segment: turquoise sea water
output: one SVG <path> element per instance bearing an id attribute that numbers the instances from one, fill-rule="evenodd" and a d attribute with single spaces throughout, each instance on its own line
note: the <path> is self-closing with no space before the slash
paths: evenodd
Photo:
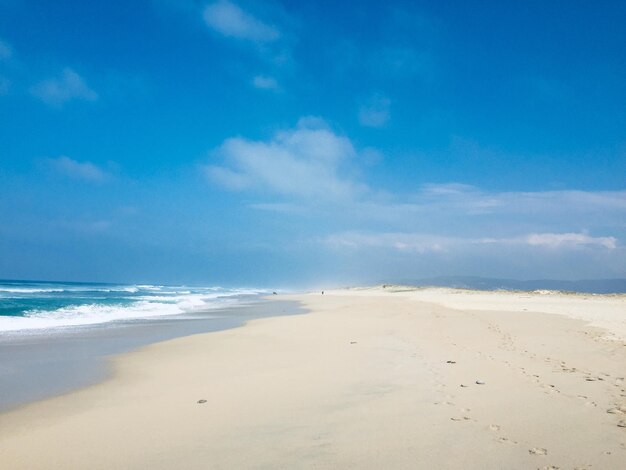
<path id="1" fill-rule="evenodd" d="M 11 332 L 15 333 L 70 328 L 114 322 L 133 321 L 155 317 L 165 318 L 170 317 L 180 318 L 186 314 L 234 305 L 241 301 L 242 297 L 261 294 L 266 292 L 259 289 L 232 289 L 217 287 L 204 287 L 86 283 L 64 282 L 14 281 L 0 281 L 0 334 Z"/>

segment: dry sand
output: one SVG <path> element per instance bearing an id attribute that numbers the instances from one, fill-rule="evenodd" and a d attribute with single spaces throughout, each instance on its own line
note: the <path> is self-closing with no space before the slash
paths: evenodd
<path id="1" fill-rule="evenodd" d="M 34 403 L 0 416 L 0 467 L 10 469 L 261 469 L 429 469 L 626 468 L 626 422 L 626 345 L 623 334 L 626 321 L 626 297 L 552 294 L 484 293 L 443 289 L 378 288 L 327 292 L 295 296 L 312 312 L 305 315 L 257 320 L 237 329 L 176 339 L 114 358 L 114 377 L 102 383 L 67 395 Z"/>

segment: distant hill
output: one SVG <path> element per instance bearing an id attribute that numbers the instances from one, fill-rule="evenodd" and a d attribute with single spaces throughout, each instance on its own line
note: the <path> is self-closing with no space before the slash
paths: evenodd
<path id="1" fill-rule="evenodd" d="M 483 290 L 515 290 L 530 291 L 546 289 L 550 290 L 604 294 L 615 293 L 626 293 L 626 279 L 577 280 L 573 281 L 559 280 L 523 280 L 488 278 L 467 276 L 442 276 L 438 277 L 396 281 L 400 284 L 418 286 L 431 286 L 461 288 Z"/>

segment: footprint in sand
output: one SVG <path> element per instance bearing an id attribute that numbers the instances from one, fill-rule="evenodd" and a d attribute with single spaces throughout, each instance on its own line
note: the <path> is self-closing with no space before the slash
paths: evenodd
<path id="1" fill-rule="evenodd" d="M 470 420 L 470 417 L 466 416 L 462 416 L 464 417 L 454 417 L 450 418 L 451 420 L 456 421 L 466 421 Z"/>
<path id="2" fill-rule="evenodd" d="M 544 448 L 532 447 L 534 448 L 529 449 L 529 453 L 535 455 L 547 455 L 548 451 Z"/>
<path id="3" fill-rule="evenodd" d="M 500 430 L 500 426 L 495 424 L 491 424 L 490 426 L 489 424 L 489 429 L 492 431 L 498 431 Z"/>
<path id="4" fill-rule="evenodd" d="M 517 444 L 517 442 L 509 439 L 510 438 L 505 437 L 501 437 L 497 439 L 497 442 L 504 444 L 509 444 L 513 445 Z"/>
<path id="5" fill-rule="evenodd" d="M 612 414 L 623 414 L 624 412 L 622 408 L 626 409 L 626 407 L 622 406 L 623 407 L 617 407 L 608 409 L 607 412 L 607 413 Z"/>

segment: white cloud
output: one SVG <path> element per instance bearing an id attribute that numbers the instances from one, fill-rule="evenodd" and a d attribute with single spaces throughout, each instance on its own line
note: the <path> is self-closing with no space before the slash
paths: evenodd
<path id="1" fill-rule="evenodd" d="M 369 127 L 384 127 L 388 122 L 390 118 L 390 113 L 389 109 L 390 105 L 390 101 L 388 98 L 381 96 L 376 96 L 371 99 L 369 103 L 360 107 L 358 115 L 359 123 L 364 126 Z"/>
<path id="2" fill-rule="evenodd" d="M 446 183 L 444 184 L 424 184 L 421 188 L 421 192 L 424 194 L 438 195 L 445 196 L 453 196 L 460 195 L 464 196 L 469 193 L 475 192 L 478 189 L 470 185 L 459 183 Z"/>
<path id="3" fill-rule="evenodd" d="M 428 184 L 421 186 L 420 190 L 407 197 L 403 207 L 410 208 L 414 211 L 454 211 L 461 215 L 512 214 L 523 214 L 535 216 L 546 214 L 588 213 L 596 216 L 601 211 L 607 213 L 626 212 L 626 190 L 618 191 L 591 191 L 571 190 L 549 191 L 486 191 L 473 186 L 456 183 L 446 184 Z"/>
<path id="4" fill-rule="evenodd" d="M 13 53 L 12 49 L 9 44 L 1 40 L 0 41 L 0 60 L 6 60 L 11 58 Z"/>
<path id="5" fill-rule="evenodd" d="M 356 231 L 338 232 L 324 238 L 315 238 L 311 241 L 316 244 L 316 252 L 325 253 L 335 259 L 333 269 L 343 269 L 354 277 L 365 276 L 367 283 L 450 275 L 464 275 L 521 279 L 583 279 L 621 277 L 625 275 L 626 247 L 616 242 L 614 249 L 612 237 L 579 237 L 580 233 L 573 237 L 567 233 L 546 233 L 524 234 L 517 237 L 486 240 L 478 238 L 465 237 L 461 234 L 443 232 L 439 235 L 413 232 L 386 232 L 382 231 Z M 568 241 L 556 246 L 530 244 L 545 237 L 550 238 L 562 238 Z"/>
<path id="6" fill-rule="evenodd" d="M 65 68 L 60 77 L 43 81 L 32 87 L 30 91 L 35 96 L 49 105 L 55 106 L 59 106 L 68 101 L 74 99 L 80 99 L 90 101 L 94 101 L 98 99 L 97 93 L 87 86 L 82 77 L 73 70 L 69 68 Z"/>
<path id="7" fill-rule="evenodd" d="M 207 25 L 216 31 L 225 36 L 239 39 L 243 39 L 261 43 L 275 41 L 280 37 L 279 31 L 274 27 L 264 23 L 227 0 L 220 0 L 207 6 L 204 11 L 204 19 Z"/>
<path id="8" fill-rule="evenodd" d="M 277 81 L 272 77 L 261 75 L 256 75 L 253 80 L 253 86 L 260 89 L 264 89 L 277 91 L 279 88 Z"/>
<path id="9" fill-rule="evenodd" d="M 207 166 L 205 168 L 209 177 L 223 186 L 231 190 L 240 191 L 244 190 L 250 187 L 250 178 L 246 174 L 231 170 L 227 168 L 216 166 Z"/>
<path id="10" fill-rule="evenodd" d="M 417 233 L 377 233 L 345 232 L 331 235 L 322 241 L 337 248 L 365 249 L 374 248 L 390 249 L 398 251 L 418 253 L 437 252 L 446 252 L 474 245 L 501 245 L 506 246 L 515 245 L 531 247 L 570 250 L 580 247 L 597 248 L 609 250 L 617 249 L 617 239 L 613 237 L 594 237 L 584 233 L 534 233 L 508 238 L 466 238 Z"/>
<path id="11" fill-rule="evenodd" d="M 62 156 L 54 159 L 48 159 L 53 168 L 60 173 L 71 178 L 87 181 L 96 182 L 102 182 L 110 178 L 110 174 L 105 171 L 96 165 L 90 162 L 80 162 L 72 159 L 66 156 Z"/>
<path id="12" fill-rule="evenodd" d="M 593 237 L 583 233 L 535 233 L 527 236 L 524 240 L 528 245 L 535 246 L 543 246 L 552 248 L 582 246 L 597 246 L 609 249 L 615 249 L 617 245 L 617 239 L 614 237 Z"/>
<path id="13" fill-rule="evenodd" d="M 376 191 L 369 188 L 357 174 L 357 164 L 362 164 L 367 150 L 360 150 L 356 161 L 357 152 L 349 139 L 334 132 L 323 121 L 301 120 L 295 129 L 278 132 L 273 138 L 266 141 L 252 141 L 239 137 L 226 140 L 213 154 L 225 161 L 204 168 L 211 180 L 235 191 L 255 190 L 262 199 L 248 202 L 248 207 L 298 214 L 315 209 L 339 228 L 349 228 L 355 224 L 362 230 L 381 230 L 414 233 L 439 233 L 473 239 L 477 242 L 495 238 L 512 243 L 542 246 L 558 243 L 555 238 L 531 238 L 519 241 L 518 234 L 584 234 L 590 231 L 612 232 L 618 241 L 624 237 L 622 221 L 626 216 L 626 191 L 592 191 L 572 190 L 550 191 L 488 191 L 465 184 L 455 183 L 422 185 L 413 193 L 394 191 Z M 611 239 L 565 238 L 559 242 L 561 246 L 612 246 Z M 271 205 L 286 202 L 300 206 L 300 210 L 285 211 L 283 206 Z M 324 201 L 325 206 L 318 205 L 317 201 Z M 328 205 L 332 201 L 340 205 Z"/>
<path id="14" fill-rule="evenodd" d="M 365 187 L 354 182 L 342 174 L 342 168 L 357 154 L 350 140 L 333 132 L 324 121 L 317 118 L 302 118 L 296 128 L 279 132 L 269 141 L 251 141 L 240 137 L 228 139 L 214 153 L 225 160 L 225 166 L 205 166 L 208 177 L 231 190 L 242 190 L 247 189 L 264 191 L 279 195 L 300 198 L 311 198 L 309 202 L 334 200 L 339 201 L 347 201 L 364 191 Z"/>
<path id="15" fill-rule="evenodd" d="M 322 241 L 338 249 L 348 248 L 358 250 L 375 248 L 390 249 L 400 251 L 420 253 L 433 252 L 442 252 L 447 250 L 450 245 L 456 243 L 456 240 L 451 238 L 426 234 L 406 233 L 374 233 L 346 232 L 331 235 Z"/>
<path id="16" fill-rule="evenodd" d="M 277 132 L 270 140 L 252 141 L 239 137 L 226 140 L 213 154 L 222 160 L 204 168 L 211 180 L 235 191 L 248 191 L 246 205 L 251 209 L 264 211 L 270 220 L 290 219 L 301 223 L 302 230 L 292 236 L 296 239 L 307 229 L 319 234 L 321 230 L 331 236 L 307 238 L 306 242 L 319 243 L 332 250 L 332 256 L 347 256 L 356 263 L 393 271 L 402 272 L 428 272 L 431 268 L 446 273 L 489 273 L 496 269 L 508 276 L 612 276 L 623 272 L 625 253 L 626 190 L 610 191 L 563 190 L 559 191 L 492 191 L 461 183 L 429 184 L 415 187 L 415 192 L 397 190 L 377 191 L 362 182 L 367 175 L 376 173 L 362 163 L 365 149 L 356 150 L 349 138 L 336 133 L 324 121 L 308 118 L 300 121 L 295 128 Z M 354 177 L 357 164 L 362 165 L 363 177 Z"/>

